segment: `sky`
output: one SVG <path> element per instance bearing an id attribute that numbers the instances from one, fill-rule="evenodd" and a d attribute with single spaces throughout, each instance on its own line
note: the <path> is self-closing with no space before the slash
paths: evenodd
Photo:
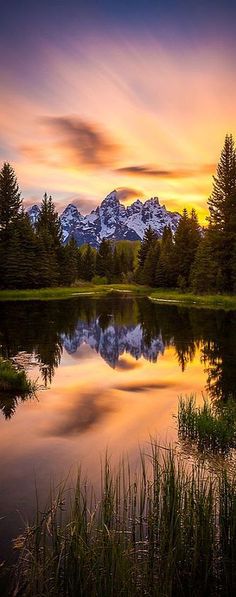
<path id="1" fill-rule="evenodd" d="M 182 211 L 183 207 L 196 208 L 202 224 L 207 213 L 207 199 L 211 191 L 212 181 L 226 132 L 236 135 L 236 82 L 235 71 L 236 43 L 235 31 L 236 3 L 229 0 L 187 0 L 120 0 L 116 2 L 105 0 L 10 0 L 1 6 L 0 39 L 0 162 L 9 161 L 15 169 L 26 206 L 40 201 L 45 191 L 51 194 L 60 212 L 69 201 L 75 203 L 83 213 L 87 213 L 115 188 L 119 190 L 122 201 L 128 205 L 138 198 L 144 200 L 156 195 L 168 209 Z"/>

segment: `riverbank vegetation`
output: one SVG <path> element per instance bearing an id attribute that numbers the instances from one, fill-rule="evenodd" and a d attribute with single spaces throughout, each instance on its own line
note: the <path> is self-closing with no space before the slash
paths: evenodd
<path id="1" fill-rule="evenodd" d="M 100 492 L 96 495 L 91 486 L 79 476 L 75 491 L 68 496 L 68 487 L 62 488 L 42 513 L 39 507 L 34 524 L 26 528 L 24 533 L 14 541 L 19 554 L 14 590 L 14 594 L 34 597 L 51 596 L 56 597 L 77 595 L 93 597 L 144 596 L 171 597 L 208 595 L 214 597 L 234 594 L 236 585 L 235 557 L 236 553 L 236 481 L 224 470 L 216 475 L 196 465 L 187 466 L 172 449 L 160 449 L 156 442 L 152 441 L 150 450 L 145 450 L 140 455 L 139 469 L 132 473 L 129 463 L 123 461 L 118 470 L 113 470 L 107 458 L 102 471 Z"/>
<path id="2" fill-rule="evenodd" d="M 8 421 L 14 414 L 19 403 L 36 396 L 36 392 L 38 388 L 37 383 L 30 380 L 27 375 L 24 369 L 18 369 L 10 360 L 0 357 L 0 410 Z"/>
<path id="3" fill-rule="evenodd" d="M 181 292 L 177 290 L 165 289 L 151 289 L 151 292 L 149 293 L 149 297 L 153 302 L 162 303 L 175 303 L 181 305 L 188 306 L 203 307 L 213 309 L 236 310 L 236 295 L 214 294 L 196 294 L 188 292 Z M 1 297 L 1 291 L 0 293 L 0 299 Z"/>
<path id="4" fill-rule="evenodd" d="M 127 294 L 125 295 L 131 294 L 135 296 L 148 296 L 152 290 L 151 288 L 134 284 L 110 284 L 80 283 L 75 286 L 65 287 L 51 287 L 38 289 L 12 290 L 0 290 L 0 301 L 13 300 L 17 301 L 20 300 L 56 300 L 69 298 L 82 295 L 108 296 L 114 293 L 118 295 Z"/>
<path id="5" fill-rule="evenodd" d="M 38 219 L 32 224 L 23 208 L 21 196 L 15 174 L 10 165 L 5 163 L 0 172 L 0 289 L 35 289 L 74 286 L 79 282 L 102 286 L 109 284 L 134 284 L 171 291 L 175 288 L 182 294 L 234 295 L 236 288 L 236 161 L 234 141 L 231 134 L 226 136 L 216 175 L 213 179 L 213 190 L 208 202 L 209 209 L 208 228 L 204 230 L 200 228 L 196 212 L 184 210 L 174 234 L 170 226 L 165 227 L 162 238 L 158 238 L 149 221 L 142 241 L 117 241 L 103 238 L 98 249 L 88 244 L 78 247 L 73 237 L 64 245 L 60 220 L 51 197 L 45 194 L 41 204 Z"/>
<path id="6" fill-rule="evenodd" d="M 236 296 L 223 294 L 209 295 L 198 295 L 187 292 L 179 292 L 178 290 L 164 289 L 157 289 L 137 284 L 113 284 L 79 283 L 75 286 L 65 287 L 52 287 L 36 289 L 6 290 L 0 290 L 0 301 L 39 301 L 58 300 L 72 298 L 82 296 L 110 296 L 114 295 L 121 296 L 126 296 L 131 295 L 135 297 L 140 296 L 148 297 L 152 302 L 161 303 L 177 304 L 185 306 L 210 308 L 211 309 L 236 310 Z"/>
<path id="7" fill-rule="evenodd" d="M 185 399 L 181 397 L 178 405 L 178 431 L 181 438 L 196 443 L 199 449 L 216 452 L 226 453 L 232 448 L 236 448 L 236 405 L 235 401 L 230 399 L 225 402 L 218 401 L 216 405 L 212 404 L 209 400 L 205 399 L 203 405 L 199 406 L 196 403 L 196 399 L 193 395 Z"/>
<path id="8" fill-rule="evenodd" d="M 25 370 L 19 370 L 15 367 L 11 361 L 0 358 L 0 394 L 8 394 L 13 393 L 21 395 L 26 395 L 34 393 L 35 390 L 34 385 L 27 377 Z"/>

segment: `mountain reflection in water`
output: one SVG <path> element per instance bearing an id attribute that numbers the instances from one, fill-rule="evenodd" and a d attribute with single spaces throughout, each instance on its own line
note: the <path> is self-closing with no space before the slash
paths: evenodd
<path id="1" fill-rule="evenodd" d="M 139 447 L 149 441 L 149 435 L 156 436 L 162 446 L 167 441 L 178 441 L 176 418 L 179 394 L 188 395 L 193 391 L 202 402 L 201 392 L 206 390 L 214 400 L 226 399 L 230 396 L 236 397 L 236 313 L 153 304 L 148 299 L 114 296 L 103 298 L 78 297 L 68 300 L 40 302 L 33 301 L 0 303 L 0 353 L 26 369 L 29 376 L 43 387 L 37 393 L 37 400 L 22 401 L 18 396 L 0 396 L 0 442 L 2 457 L 0 467 L 1 555 L 3 560 L 13 538 L 22 531 L 22 520 L 32 519 L 35 511 L 35 478 L 37 485 L 37 494 L 43 509 L 47 501 L 51 481 L 57 485 L 71 473 L 75 481 L 79 464 L 97 490 L 100 482 L 99 458 L 108 450 L 115 466 L 123 454 L 128 454 L 131 464 L 135 469 Z"/>
<path id="2" fill-rule="evenodd" d="M 3 357 L 16 359 L 23 353 L 28 355 L 28 367 L 31 360 L 39 364 L 41 376 L 45 386 L 51 383 L 55 370 L 59 366 L 63 350 L 79 359 L 83 357 L 79 350 L 81 346 L 86 345 L 96 352 L 113 368 L 135 367 L 135 362 L 131 363 L 121 358 L 123 354 L 129 354 L 138 361 L 141 357 L 155 364 L 159 355 L 164 353 L 166 348 L 172 346 L 182 372 L 194 358 L 196 350 L 200 350 L 202 362 L 207 374 L 206 392 L 214 399 L 225 399 L 236 396 L 236 313 L 196 308 L 186 308 L 173 305 L 163 305 L 153 304 L 146 298 L 116 297 L 102 299 L 83 297 L 63 301 L 2 303 L 0 315 L 0 350 Z M 15 411 L 18 401 L 16 396 L 6 402 L 0 395 L 0 407 L 5 417 L 10 418 Z"/>

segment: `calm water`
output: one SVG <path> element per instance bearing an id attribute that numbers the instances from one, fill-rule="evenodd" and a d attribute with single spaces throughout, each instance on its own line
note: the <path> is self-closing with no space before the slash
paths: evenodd
<path id="1" fill-rule="evenodd" d="M 72 477 L 80 463 L 96 485 L 100 475 L 99 457 L 103 455 L 107 446 L 115 461 L 123 452 L 128 452 L 132 462 L 136 460 L 138 442 L 148 441 L 149 434 L 160 436 L 160 442 L 177 439 L 175 416 L 179 394 L 196 393 L 200 402 L 203 392 L 209 392 L 212 401 L 236 394 L 236 313 L 210 310 L 181 308 L 174 306 L 153 304 L 147 299 L 115 298 L 97 299 L 85 297 L 63 301 L 14 303 L 0 303 L 0 350 L 3 356 L 14 358 L 19 364 L 24 365 L 32 379 L 37 379 L 42 386 L 35 400 L 19 401 L 15 399 L 4 401 L 0 395 L 0 445 L 1 451 L 0 474 L 0 527 L 1 550 L 0 559 L 6 552 L 10 539 L 22 529 L 22 518 L 30 517 L 35 506 L 35 479 L 42 502 L 47 498 L 51 479 L 57 484 L 70 470 Z"/>

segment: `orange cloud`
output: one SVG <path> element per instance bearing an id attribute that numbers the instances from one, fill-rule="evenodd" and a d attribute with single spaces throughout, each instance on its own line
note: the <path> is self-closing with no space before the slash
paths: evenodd
<path id="1" fill-rule="evenodd" d="M 77 117 L 69 116 L 59 116 L 57 117 L 45 117 L 41 120 L 52 135 L 54 146 L 60 151 L 67 154 L 69 161 L 76 165 L 83 165 L 91 167 L 111 167 L 117 160 L 118 148 L 118 144 L 114 142 L 105 130 L 90 122 L 85 121 Z"/>
<path id="2" fill-rule="evenodd" d="M 162 45 L 150 36 L 141 40 L 127 37 L 122 33 L 104 38 L 94 36 L 82 50 L 77 38 L 71 38 L 63 49 L 53 44 L 43 44 L 41 59 L 46 61 L 47 71 L 24 87 L 20 86 L 5 72 L 0 101 L 1 155 L 15 166 L 24 197 L 42 195 L 45 189 L 52 193 L 55 201 L 63 203 L 66 197 L 86 196 L 98 204 L 104 196 L 116 187 L 137 189 L 138 196 L 147 198 L 156 195 L 169 207 L 179 211 L 184 207 L 196 206 L 202 222 L 207 211 L 207 198 L 211 192 L 212 178 L 226 132 L 230 131 L 236 136 L 235 120 L 236 86 L 233 63 L 228 59 L 227 50 L 211 39 L 183 54 L 180 49 Z M 123 200 L 129 202 L 136 196 L 129 194 Z M 224 89 L 231 89 L 227 95 Z"/>
<path id="3" fill-rule="evenodd" d="M 190 167 L 185 169 L 181 168 L 177 170 L 156 168 L 149 165 L 136 165 L 118 168 L 114 171 L 120 174 L 126 174 L 132 176 L 154 177 L 159 178 L 170 178 L 177 179 L 186 178 L 190 178 L 207 174 L 213 174 L 216 168 L 216 164 L 205 164 L 195 168 Z"/>
<path id="4" fill-rule="evenodd" d="M 117 195 L 118 197 L 121 202 L 125 202 L 131 200 L 135 200 L 133 199 L 140 198 L 140 199 L 145 196 L 144 195 L 142 191 L 135 188 L 125 187 L 119 187 L 117 188 L 116 189 Z"/>

